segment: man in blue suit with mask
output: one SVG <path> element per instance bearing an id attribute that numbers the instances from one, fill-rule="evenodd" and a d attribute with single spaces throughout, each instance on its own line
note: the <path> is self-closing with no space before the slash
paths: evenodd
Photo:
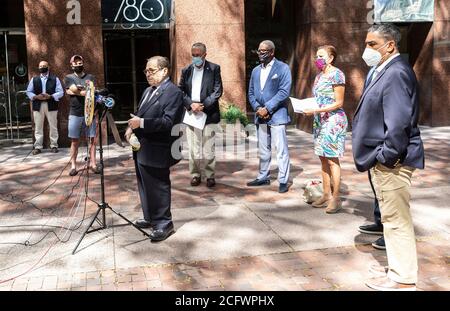
<path id="1" fill-rule="evenodd" d="M 249 86 L 249 100 L 252 107 L 255 112 L 255 120 L 258 130 L 257 129 L 260 162 L 259 169 L 259 174 L 256 179 L 248 183 L 247 186 L 260 186 L 270 184 L 271 143 L 272 137 L 277 151 L 278 169 L 279 193 L 284 193 L 288 191 L 288 183 L 290 168 L 290 162 L 288 150 L 288 145 L 286 133 L 286 125 L 290 123 L 290 118 L 288 114 L 287 103 L 291 88 L 292 81 L 290 69 L 287 64 L 280 61 L 275 58 L 275 46 L 273 42 L 268 39 L 260 43 L 258 50 L 258 56 L 261 64 L 253 69 Z"/>
<path id="2" fill-rule="evenodd" d="M 399 29 L 391 24 L 373 25 L 369 30 L 366 39 L 366 49 L 362 57 L 368 66 L 372 67 L 366 87 L 354 115 L 352 139 L 354 160 L 357 168 L 361 172 L 370 170 L 371 179 L 380 208 L 388 262 L 388 267 L 373 266 L 370 270 L 378 276 L 367 281 L 365 285 L 377 290 L 415 290 L 418 270 L 415 236 L 409 205 L 411 180 L 414 169 L 424 169 L 424 150 L 418 126 L 419 106 L 418 85 L 415 74 L 410 65 L 400 57 L 398 48 L 401 37 Z"/>

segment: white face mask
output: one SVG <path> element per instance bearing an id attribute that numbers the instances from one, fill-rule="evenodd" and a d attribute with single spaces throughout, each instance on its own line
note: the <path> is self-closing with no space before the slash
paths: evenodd
<path id="1" fill-rule="evenodd" d="M 378 51 L 386 45 L 388 44 L 388 42 L 382 46 L 376 50 L 375 50 L 371 48 L 366 48 L 362 56 L 363 59 L 369 67 L 377 66 L 381 61 L 383 56 L 381 55 L 382 54 Z"/>

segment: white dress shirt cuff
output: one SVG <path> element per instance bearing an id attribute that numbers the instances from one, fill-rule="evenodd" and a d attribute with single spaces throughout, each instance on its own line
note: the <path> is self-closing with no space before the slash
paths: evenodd
<path id="1" fill-rule="evenodd" d="M 140 118 L 140 128 L 144 128 L 144 118 Z"/>

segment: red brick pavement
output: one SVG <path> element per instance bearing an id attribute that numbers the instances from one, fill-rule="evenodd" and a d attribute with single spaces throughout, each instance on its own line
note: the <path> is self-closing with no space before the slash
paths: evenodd
<path id="1" fill-rule="evenodd" d="M 367 271 L 371 264 L 386 264 L 386 257 L 383 251 L 375 250 L 369 245 L 359 245 L 355 247 L 344 247 L 228 259 L 136 267 L 126 269 L 95 271 L 63 275 L 51 275 L 40 277 L 23 277 L 0 285 L 0 290 L 7 291 L 11 290 L 30 291 L 39 290 L 43 291 L 60 290 L 87 291 L 154 291 L 177 290 L 234 291 L 256 290 L 295 291 L 327 291 L 342 290 L 348 291 L 371 290 L 363 284 L 370 275 Z M 418 242 L 419 276 L 418 290 L 429 291 L 450 291 L 450 247 L 442 240 L 434 239 Z"/>
<path id="2" fill-rule="evenodd" d="M 122 270 L 93 271 L 66 275 L 50 275 L 43 277 L 22 277 L 8 283 L 0 284 L 0 290 L 275 290 L 367 290 L 363 282 L 369 276 L 367 270 L 370 264 L 386 262 L 385 252 L 373 249 L 369 244 L 346 247 L 305 251 L 231 259 L 138 267 Z M 174 208 L 211 204 L 217 204 L 213 201 L 219 192 L 222 197 L 230 196 L 250 202 L 275 202 L 280 199 L 298 198 L 298 194 L 291 191 L 283 196 L 273 191 L 277 185 L 272 185 L 270 189 L 247 189 L 243 186 L 251 174 L 257 170 L 257 161 L 218 161 L 217 178 L 223 182 L 215 192 L 202 189 L 186 189 L 189 179 L 186 161 L 182 161 L 173 172 L 173 186 Z M 448 241 L 430 238 L 418 241 L 419 267 L 419 278 L 418 289 L 423 290 L 450 290 L 450 249 Z M 54 169 L 55 163 L 44 163 L 37 166 L 23 163 L 18 166 L 0 166 L 1 195 L 4 197 L 13 193 L 15 197 L 23 199 L 36 192 L 60 173 Z M 450 185 L 450 168 L 448 164 L 449 142 L 438 139 L 426 140 L 426 169 L 416 172 L 412 186 L 419 188 L 430 188 Z M 111 205 L 138 202 L 132 161 L 127 155 L 110 162 L 106 161 L 108 172 L 106 181 L 108 193 L 114 194 L 108 198 Z M 79 176 L 70 177 L 63 173 L 57 188 L 48 190 L 35 204 L 46 213 L 68 211 L 73 202 L 63 202 L 62 210 L 58 207 L 72 187 Z M 319 161 L 296 145 L 291 151 L 293 176 L 300 174 L 305 178 L 319 178 Z M 343 169 L 344 195 L 359 194 L 358 185 L 367 185 L 367 175 L 358 173 L 353 169 Z M 2 201 L 0 209 L 3 221 L 18 213 L 17 205 Z M 99 183 L 98 178 L 91 181 L 91 197 L 98 197 Z M 352 163 L 350 149 L 341 163 Z M 97 206 L 91 202 L 86 213 L 92 213 Z M 58 165 L 61 169 L 65 161 L 59 160 Z"/>

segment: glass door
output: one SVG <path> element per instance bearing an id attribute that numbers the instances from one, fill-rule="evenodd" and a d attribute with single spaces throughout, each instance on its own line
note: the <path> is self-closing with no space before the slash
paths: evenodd
<path id="1" fill-rule="evenodd" d="M 148 31 L 104 31 L 105 73 L 106 86 L 110 93 L 114 94 L 116 100 L 116 104 L 113 109 L 113 116 L 117 125 L 124 124 L 130 118 L 130 114 L 136 111 L 141 96 L 143 92 L 148 85 L 146 78 L 143 72 L 145 68 L 147 59 L 155 55 L 170 56 L 169 38 L 169 34 L 168 30 L 155 30 Z"/>
<path id="2" fill-rule="evenodd" d="M 7 140 L 28 138 L 32 137 L 31 113 L 28 99 L 26 96 L 26 90 L 28 82 L 27 54 L 26 45 L 26 41 L 24 31 L 18 30 L 6 30 L 0 32 L 0 139 L 7 139 Z"/>

